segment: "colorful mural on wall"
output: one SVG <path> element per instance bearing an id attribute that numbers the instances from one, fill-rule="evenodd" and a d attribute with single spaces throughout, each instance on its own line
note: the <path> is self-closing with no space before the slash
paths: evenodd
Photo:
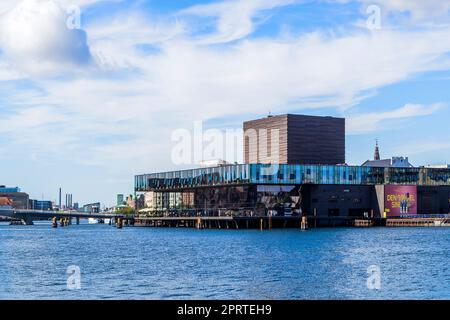
<path id="1" fill-rule="evenodd" d="M 416 215 L 417 213 L 417 186 L 407 186 L 389 185 L 385 185 L 385 210 L 387 217 L 391 216 Z"/>

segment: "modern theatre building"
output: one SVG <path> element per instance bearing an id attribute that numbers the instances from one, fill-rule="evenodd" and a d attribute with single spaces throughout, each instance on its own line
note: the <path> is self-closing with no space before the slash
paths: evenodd
<path id="1" fill-rule="evenodd" d="M 370 161 L 362 166 L 352 166 L 345 164 L 345 119 L 297 115 L 280 115 L 244 122 L 244 164 L 232 164 L 187 170 L 139 175 L 135 177 L 135 192 L 142 200 L 140 209 L 148 215 L 167 216 L 203 215 L 208 216 L 280 216 L 303 215 L 327 218 L 332 217 L 351 218 L 368 216 L 379 217 L 391 217 L 412 216 L 419 214 L 450 214 L 450 168 L 413 167 L 409 165 L 395 165 L 389 161 Z M 374 165 L 381 162 L 384 166 Z"/>

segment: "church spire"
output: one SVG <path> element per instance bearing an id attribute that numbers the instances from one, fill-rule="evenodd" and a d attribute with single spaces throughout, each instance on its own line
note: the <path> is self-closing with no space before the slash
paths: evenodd
<path id="1" fill-rule="evenodd" d="M 379 148 L 378 139 L 376 139 L 376 143 L 374 155 L 374 160 L 380 160 L 380 155 Z"/>

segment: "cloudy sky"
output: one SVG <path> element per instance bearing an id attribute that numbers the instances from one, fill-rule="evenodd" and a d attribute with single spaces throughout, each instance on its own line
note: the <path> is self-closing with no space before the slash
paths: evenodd
<path id="1" fill-rule="evenodd" d="M 450 163 L 450 0 L 236 0 L 232 1 L 156 0 L 1 0 L 0 5 L 0 161 L 1 165 L 0 184 L 19 186 L 34 198 L 56 200 L 58 187 L 74 194 L 74 200 L 84 203 L 99 200 L 108 205 L 114 204 L 115 193 L 132 193 L 133 175 L 180 168 L 171 161 L 172 133 L 181 128 L 192 130 L 194 121 L 203 121 L 206 128 L 240 128 L 242 121 L 269 114 L 298 113 L 347 117 L 347 163 L 358 164 L 372 157 L 375 138 L 380 140 L 382 156 L 406 155 L 416 165 Z M 77 5 L 81 12 L 80 29 L 77 25 Z"/>

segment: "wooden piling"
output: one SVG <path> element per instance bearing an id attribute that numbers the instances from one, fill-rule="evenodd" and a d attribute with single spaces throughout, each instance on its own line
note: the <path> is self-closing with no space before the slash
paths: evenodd
<path id="1" fill-rule="evenodd" d="M 308 225 L 307 218 L 306 216 L 302 216 L 301 223 L 301 230 L 306 230 L 308 229 Z"/>
<path id="2" fill-rule="evenodd" d="M 55 217 L 53 217 L 52 222 L 52 228 L 57 228 L 57 218 Z"/>
<path id="3" fill-rule="evenodd" d="M 314 212 L 314 228 L 317 228 L 317 210 L 315 207 Z"/>

